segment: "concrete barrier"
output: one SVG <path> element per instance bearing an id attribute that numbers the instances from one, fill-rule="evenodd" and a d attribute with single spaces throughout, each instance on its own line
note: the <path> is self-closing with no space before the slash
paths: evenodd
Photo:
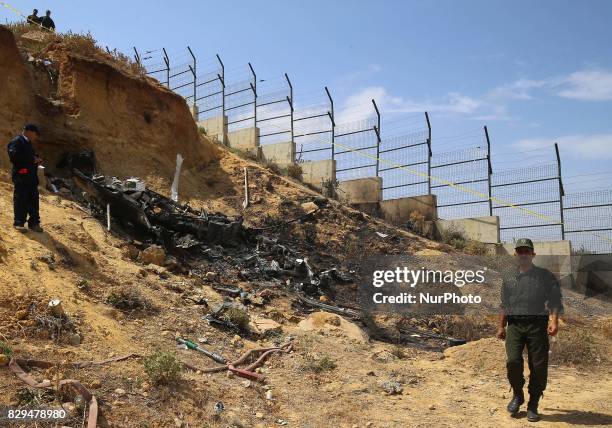
<path id="1" fill-rule="evenodd" d="M 571 288 L 580 293 L 587 298 L 597 298 L 609 301 L 612 297 L 612 255 L 608 254 L 604 255 L 582 254 L 572 256 L 572 267 L 573 279 L 570 283 Z"/>
<path id="2" fill-rule="evenodd" d="M 382 177 L 368 177 L 359 179 L 344 181 L 339 183 L 338 191 L 339 199 L 345 203 L 354 204 L 360 204 L 377 203 L 382 200 Z"/>
<path id="3" fill-rule="evenodd" d="M 396 225 L 405 225 L 410 219 L 410 214 L 415 211 L 423 215 L 425 221 L 431 221 L 437 219 L 437 208 L 436 195 L 425 195 L 386 200 L 380 202 L 380 208 L 381 214 L 386 221 Z"/>
<path id="4" fill-rule="evenodd" d="M 251 128 L 247 128 L 227 133 L 227 140 L 229 147 L 253 154 L 255 156 L 259 156 L 259 138 L 260 130 L 256 126 Z"/>
<path id="5" fill-rule="evenodd" d="M 280 166 L 286 166 L 293 163 L 295 158 L 295 142 L 283 142 L 285 143 L 268 144 L 260 146 L 261 148 L 262 161 L 274 163 Z"/>
<path id="6" fill-rule="evenodd" d="M 323 182 L 332 181 L 336 181 L 336 160 L 326 159 L 324 160 L 302 162 L 298 164 L 302 169 L 302 181 L 315 187 L 321 190 Z"/>
<path id="7" fill-rule="evenodd" d="M 446 220 L 440 219 L 436 221 L 436 227 L 439 233 L 443 233 L 448 230 L 456 230 L 462 232 L 467 239 L 492 244 L 500 243 L 500 221 L 498 216 L 486 216 L 480 217 Z M 512 247 L 512 253 L 514 251 Z"/>
<path id="8" fill-rule="evenodd" d="M 548 269 L 564 284 L 567 280 L 571 278 L 572 270 L 571 241 L 567 240 L 562 241 L 548 241 L 534 242 L 534 249 L 536 256 L 533 261 L 535 265 Z M 497 254 L 502 255 L 514 255 L 514 243 L 504 243 L 497 246 Z"/>
<path id="9" fill-rule="evenodd" d="M 223 144 L 227 144 L 227 116 L 217 116 L 211 118 L 205 119 L 197 122 L 198 127 L 202 127 L 205 131 L 207 136 L 218 141 Z"/>

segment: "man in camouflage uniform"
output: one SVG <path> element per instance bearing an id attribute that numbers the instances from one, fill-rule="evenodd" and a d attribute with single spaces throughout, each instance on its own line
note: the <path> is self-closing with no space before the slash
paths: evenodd
<path id="1" fill-rule="evenodd" d="M 501 294 L 501 309 L 497 337 L 505 341 L 507 360 L 507 376 L 513 391 L 513 397 L 507 407 L 512 416 L 516 415 L 524 401 L 523 387 L 525 382 L 523 375 L 523 349 L 527 346 L 529 371 L 528 391 L 530 396 L 527 408 L 527 419 L 533 423 L 540 419 L 538 412 L 538 402 L 546 387 L 547 382 L 549 343 L 548 336 L 556 336 L 558 329 L 558 315 L 563 309 L 559 282 L 549 270 L 535 266 L 532 261 L 535 255 L 533 243 L 530 239 L 522 238 L 515 243 L 515 255 L 519 266 L 504 276 Z"/>

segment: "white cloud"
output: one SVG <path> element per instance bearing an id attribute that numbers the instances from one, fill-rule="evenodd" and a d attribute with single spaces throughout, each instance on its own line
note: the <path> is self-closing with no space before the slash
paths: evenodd
<path id="1" fill-rule="evenodd" d="M 559 77 L 551 77 L 543 80 L 519 79 L 513 82 L 499 86 L 489 91 L 487 98 L 499 100 L 505 99 L 516 100 L 529 100 L 534 98 L 533 91 L 537 89 L 545 90 L 559 97 L 577 100 L 588 101 L 607 101 L 612 100 L 612 72 L 601 70 L 579 70 L 568 75 Z"/>
<path id="2" fill-rule="evenodd" d="M 527 100 L 532 99 L 531 90 L 536 88 L 540 88 L 546 85 L 546 81 L 542 81 L 527 79 L 520 79 L 510 83 L 495 88 L 489 92 L 488 97 L 495 99 L 508 99 Z"/>
<path id="3" fill-rule="evenodd" d="M 347 98 L 336 116 L 338 124 L 368 119 L 375 115 L 371 100 L 375 99 L 381 113 L 388 114 L 402 113 L 406 114 L 427 112 L 443 114 L 473 114 L 485 106 L 481 100 L 454 92 L 437 101 L 415 101 L 392 95 L 383 86 L 375 86 L 365 88 Z"/>
<path id="4" fill-rule="evenodd" d="M 557 95 L 565 98 L 590 101 L 607 101 L 612 100 L 612 72 L 601 70 L 583 70 L 572 73 L 561 81 L 558 86 L 559 88 Z"/>
<path id="5" fill-rule="evenodd" d="M 559 144 L 562 154 L 567 154 L 574 158 L 604 160 L 612 160 L 612 134 L 597 134 L 593 135 L 573 135 L 563 136 L 556 138 L 541 138 L 523 139 L 513 144 L 519 150 L 528 150 L 552 147 L 555 142 Z"/>

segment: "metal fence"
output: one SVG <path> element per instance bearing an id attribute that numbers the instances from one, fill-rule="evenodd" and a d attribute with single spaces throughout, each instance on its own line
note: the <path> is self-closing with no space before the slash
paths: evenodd
<path id="1" fill-rule="evenodd" d="M 201 120 L 224 115 L 225 107 L 225 67 L 218 54 L 215 59 L 198 68 L 203 71 L 196 78 L 196 91 L 195 105 L 197 106 L 198 116 L 196 119 Z"/>
<path id="2" fill-rule="evenodd" d="M 555 145 L 557 164 L 547 164 L 497 172 L 493 176 L 492 188 L 495 198 L 513 203 L 512 207 L 494 202 L 492 212 L 500 217 L 500 237 L 503 242 L 507 242 L 524 235 L 528 229 L 528 234 L 535 239 L 542 240 L 564 239 L 563 196 L 563 184 L 561 178 L 561 164 L 557 145 Z M 514 207 L 520 207 L 526 210 L 518 210 Z"/>
<path id="3" fill-rule="evenodd" d="M 379 168 L 380 132 L 380 113 L 375 101 L 372 101 L 375 117 L 348 123 L 338 124 L 335 128 L 334 136 L 335 150 L 332 155 L 336 162 L 336 174 L 337 180 L 342 181 L 368 177 L 377 177 Z"/>
<path id="4" fill-rule="evenodd" d="M 333 159 L 335 151 L 334 144 L 335 125 L 334 108 L 334 102 L 329 89 L 325 86 L 325 91 L 326 97 L 321 102 L 302 106 L 297 106 L 293 117 L 294 139 L 296 146 L 296 161 L 311 161 L 325 159 Z"/>
<path id="5" fill-rule="evenodd" d="M 422 129 L 416 129 L 412 133 L 382 139 L 380 143 L 379 155 L 381 160 L 377 175 L 383 179 L 383 200 L 429 194 L 431 189 L 431 160 L 432 156 L 431 143 L 431 126 L 427 111 L 425 115 L 426 127 Z"/>
<path id="6" fill-rule="evenodd" d="M 224 111 L 227 118 L 228 132 L 232 132 L 245 128 L 254 127 L 257 122 L 257 110 L 256 106 L 257 100 L 257 76 L 251 63 L 248 63 L 248 69 L 245 68 L 237 70 L 233 77 L 227 77 L 225 87 L 224 102 L 225 106 Z"/>
<path id="7" fill-rule="evenodd" d="M 293 141 L 294 136 L 293 127 L 294 114 L 293 97 L 293 86 L 286 72 L 282 81 L 267 80 L 258 88 L 257 101 L 257 118 L 255 122 L 256 126 L 260 129 L 260 144 L 266 144 Z"/>
<path id="8" fill-rule="evenodd" d="M 435 180 L 430 187 L 432 193 L 437 194 L 438 214 L 439 218 L 460 218 L 491 215 L 492 207 L 491 200 L 481 196 L 491 197 L 491 177 L 493 172 L 491 164 L 491 148 L 487 130 L 485 126 L 484 142 L 478 146 L 440 154 L 434 153 L 432 158 L 431 175 L 452 183 L 471 189 L 474 193 L 459 191 L 449 184 Z"/>
<path id="9" fill-rule="evenodd" d="M 191 49 L 169 52 L 164 48 L 140 52 L 134 47 L 135 58 L 145 69 L 147 74 L 185 98 L 187 102 L 196 107 L 197 119 L 227 117 L 228 132 L 250 127 L 259 127 L 261 144 L 294 141 L 296 145 L 296 161 L 335 159 L 337 177 L 340 181 L 368 177 L 381 177 L 383 181 L 383 200 L 433 193 L 437 196 L 439 218 L 461 218 L 491 215 L 499 215 L 501 241 L 508 242 L 526 234 L 538 240 L 570 239 L 579 252 L 598 254 L 612 254 L 612 191 L 604 190 L 564 195 L 559 148 L 555 143 L 556 163 L 493 172 L 489 131 L 484 127 L 484 139 L 470 148 L 443 153 L 432 153 L 432 132 L 429 117 L 425 112 L 426 127 L 415 129 L 402 135 L 382 138 L 381 133 L 381 116 L 376 101 L 372 100 L 373 114 L 365 120 L 338 124 L 334 109 L 334 101 L 327 86 L 323 103 L 296 106 L 292 83 L 286 73 L 281 80 L 259 80 L 252 65 L 239 70 L 227 70 L 219 55 L 208 61 L 199 62 Z M 470 190 L 456 189 L 455 184 Z M 440 182 L 437 177 L 454 184 Z M 512 206 L 499 202 L 508 201 Z"/>
<path id="10" fill-rule="evenodd" d="M 573 250 L 580 253 L 597 254 L 612 254 L 612 190 L 599 190 L 565 195 L 563 199 L 563 210 L 565 222 L 565 237 L 571 241 Z"/>

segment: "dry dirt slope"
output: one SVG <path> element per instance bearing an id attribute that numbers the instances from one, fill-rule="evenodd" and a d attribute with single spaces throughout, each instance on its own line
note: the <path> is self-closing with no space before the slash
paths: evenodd
<path id="1" fill-rule="evenodd" d="M 252 314 L 278 319 L 283 325 L 282 337 L 295 336 L 295 352 L 273 358 L 264 369 L 274 400 L 266 400 L 263 386 L 244 386 L 241 380 L 220 374 L 185 373 L 183 382 L 170 388 L 149 386 L 139 357 L 101 367 L 74 370 L 63 367 L 35 375 L 39 379 L 78 378 L 97 395 L 101 403 L 101 426 L 125 427 L 210 426 L 278 426 L 281 420 L 298 427 L 357 426 L 522 426 L 527 422 L 508 419 L 503 410 L 508 397 L 503 376 L 502 343 L 490 338 L 448 352 L 449 358 L 441 359 L 440 355 L 348 336 L 332 316 L 321 331 L 306 331 L 297 324 L 304 316 L 290 308 L 288 296 L 281 289 L 267 307 L 252 309 Z M 193 338 L 207 337 L 210 347 L 232 357 L 258 344 L 214 330 L 201 318 L 207 310 L 188 297 L 204 297 L 211 306 L 222 299 L 207 283 L 190 276 L 177 276 L 158 267 L 141 265 L 128 258 L 123 242 L 70 201 L 48 194 L 42 196 L 41 211 L 46 233 L 21 235 L 11 228 L 11 185 L 5 172 L 0 172 L 0 321 L 0 339 L 11 346 L 16 356 L 59 361 L 98 360 L 134 352 L 145 356 L 157 350 L 174 350 L 174 332 Z M 201 142 L 185 107 L 173 95 L 89 60 L 57 58 L 76 93 L 61 85 L 58 93 L 69 110 L 46 110 L 38 97 L 50 95 L 37 86 L 36 72 L 20 62 L 12 37 L 0 29 L 3 86 L 12 90 L 0 94 L 3 110 L 12 112 L 0 119 L 0 133 L 8 138 L 32 110 L 61 147 L 79 148 L 91 145 L 98 151 L 101 170 L 121 176 L 140 175 L 155 189 L 166 194 L 176 148 L 172 136 L 178 125 L 194 153 Z M 310 199 L 310 190 L 223 151 L 215 161 L 209 157 L 185 171 L 181 196 L 195 206 L 244 216 L 248 224 L 262 225 L 299 215 L 299 202 Z M 448 248 L 401 231 L 333 203 L 313 225 L 293 225 L 283 232 L 319 263 L 350 262 L 352 253 L 390 254 L 400 252 L 447 255 Z M 582 425 L 593 426 L 611 424 L 609 365 L 590 373 L 568 368 L 552 370 L 551 388 L 543 405 L 546 426 Z M 74 346 L 69 344 L 67 331 L 58 344 L 36 326 L 35 317 L 50 298 L 60 298 L 83 342 Z M 135 288 L 159 310 L 148 314 L 129 314 L 115 310 L 105 301 L 111 291 L 123 287 Z M 145 122 L 142 105 L 131 105 L 119 115 L 114 115 L 111 101 L 130 93 L 150 108 L 170 109 L 171 127 L 161 114 L 150 124 L 129 128 L 136 118 Z M 0 369 L 0 404 L 15 405 L 23 398 L 23 384 L 4 367 Z M 253 205 L 241 211 L 242 167 L 251 168 Z M 307 370 L 312 361 L 321 361 L 328 356 L 338 367 L 319 374 Z M 392 379 L 404 385 L 404 393 L 388 397 L 379 384 Z M 180 359 L 204 368 L 210 362 L 189 351 L 178 351 Z M 87 91 L 92 90 L 106 102 L 88 105 Z M 216 419 L 212 406 L 220 400 L 227 409 Z M 122 152 L 124 141 L 136 141 L 129 156 Z M 101 129 L 94 120 L 100 113 L 109 122 Z M 389 233 L 389 239 L 381 240 L 374 232 Z M 223 272 L 211 264 L 210 269 L 222 277 Z M 53 144 L 46 151 L 53 158 Z M 135 156 L 145 152 L 153 157 Z"/>
<path id="2" fill-rule="evenodd" d="M 266 400 L 264 388 L 254 385 L 245 388 L 240 379 L 187 372 L 183 383 L 172 388 L 148 386 L 139 358 L 106 366 L 75 371 L 60 368 L 60 376 L 80 379 L 102 400 L 102 426 L 173 426 L 178 419 L 187 426 L 275 426 L 279 418 L 299 427 L 356 426 L 396 427 L 405 426 L 526 426 L 524 419 L 512 420 L 503 411 L 509 397 L 503 372 L 503 351 L 501 341 L 487 339 L 447 351 L 448 358 L 441 359 L 441 354 L 417 351 L 401 346 L 402 360 L 389 355 L 398 353 L 398 348 L 384 343 L 358 340 L 331 324 L 323 333 L 303 331 L 295 325 L 301 315 L 290 311 L 281 295 L 269 309 L 253 311 L 268 316 L 280 312 L 293 315 L 283 325 L 284 335 L 293 334 L 297 348 L 291 355 L 273 358 L 265 369 L 274 400 Z M 231 335 L 217 332 L 200 319 L 204 309 L 181 298 L 187 292 L 197 292 L 212 303 L 222 300 L 207 284 L 198 284 L 190 278 L 166 274 L 160 277 L 158 268 L 136 264 L 125 257 L 120 240 L 106 233 L 102 226 L 71 202 L 46 194 L 42 201 L 42 215 L 48 228 L 44 235 L 23 235 L 12 230 L 9 215 L 0 217 L 0 232 L 3 257 L 0 266 L 0 332 L 17 356 L 47 359 L 53 362 L 98 359 L 134 352 L 145 356 L 157 349 L 174 350 L 173 332 L 195 338 L 207 336 L 211 347 L 232 356 L 258 344 L 245 340 L 234 343 Z M 540 426 L 597 426 L 611 423 L 612 384 L 609 367 L 605 366 L 594 372 L 565 368 L 551 368 L 551 384 L 542 407 L 545 419 Z M 55 297 L 62 299 L 67 312 L 74 320 L 83 340 L 79 346 L 58 344 L 34 331 L 29 320 L 16 320 L 17 312 L 35 302 L 40 305 Z M 137 288 L 161 310 L 156 315 L 128 316 L 111 308 L 103 300 L 109 291 L 123 285 Z M 17 393 L 24 385 L 3 367 L 0 371 L 0 404 L 16 404 Z M 311 358 L 320 359 L 325 356 L 332 358 L 338 366 L 332 371 L 315 374 L 304 369 Z M 381 390 L 380 383 L 395 379 L 404 385 L 404 394 L 389 396 Z M 6 214 L 11 210 L 10 184 L 0 183 L 0 207 Z M 209 366 L 209 361 L 182 350 L 179 358 L 201 367 Z M 214 418 L 213 405 L 221 400 L 227 409 L 218 420 Z M 49 253 L 54 254 L 55 266 L 52 271 L 47 263 Z M 38 378 L 51 377 L 58 373 L 40 373 Z M 79 288 L 84 279 L 87 289 Z"/>

